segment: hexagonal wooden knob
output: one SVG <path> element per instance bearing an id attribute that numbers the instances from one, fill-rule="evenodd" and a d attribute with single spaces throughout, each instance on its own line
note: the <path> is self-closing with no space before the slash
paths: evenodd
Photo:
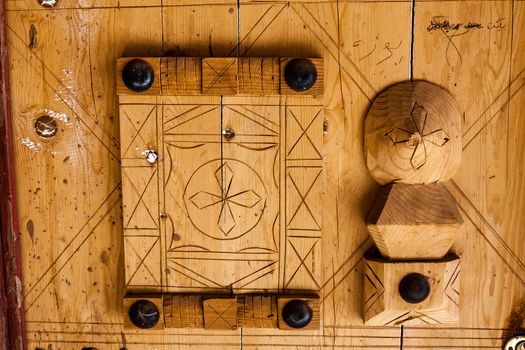
<path id="1" fill-rule="evenodd" d="M 463 222 L 454 200 L 443 184 L 439 183 L 424 185 L 391 184 L 381 188 L 369 212 L 366 220 L 368 229 L 382 255 L 391 259 L 406 260 L 415 260 L 420 259 L 425 260 L 440 259 L 444 257 L 453 243 Z"/>

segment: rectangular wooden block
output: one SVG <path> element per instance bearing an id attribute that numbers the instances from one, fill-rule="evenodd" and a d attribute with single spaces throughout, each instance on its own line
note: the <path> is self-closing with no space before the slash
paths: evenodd
<path id="1" fill-rule="evenodd" d="M 204 321 L 204 329 L 231 330 L 238 328 L 237 315 L 237 298 L 216 298 L 214 299 L 206 299 L 203 301 Z"/>
<path id="2" fill-rule="evenodd" d="M 307 58 L 315 65 L 317 72 L 317 79 L 314 85 L 309 89 L 305 91 L 296 91 L 290 88 L 287 84 L 284 77 L 284 73 L 287 63 L 294 58 L 280 58 L 280 95 L 301 95 L 322 96 L 324 89 L 324 62 L 322 58 Z"/>
<path id="3" fill-rule="evenodd" d="M 277 328 L 278 321 L 277 320 L 278 316 L 277 307 L 277 296 L 249 295 L 243 295 L 238 297 L 237 302 L 237 307 L 238 323 L 239 327 L 250 328 Z"/>
<path id="4" fill-rule="evenodd" d="M 161 86 L 161 75 L 160 62 L 161 58 L 157 57 L 153 57 L 145 58 L 141 57 L 140 59 L 146 61 L 152 66 L 154 74 L 154 81 L 152 86 L 147 90 L 143 92 L 138 93 L 131 90 L 127 88 L 122 79 L 122 71 L 125 65 L 130 61 L 138 57 L 126 57 L 117 59 L 117 68 L 116 70 L 117 74 L 116 78 L 117 86 L 117 95 L 162 95 Z"/>
<path id="5" fill-rule="evenodd" d="M 286 330 L 314 330 L 320 328 L 320 304 L 318 296 L 309 296 L 305 297 L 278 297 L 278 325 L 279 329 Z M 308 325 L 304 327 L 299 329 L 290 327 L 285 323 L 283 319 L 282 314 L 283 309 L 288 302 L 293 300 L 303 300 L 307 301 L 313 312 L 312 320 Z"/>
<path id="6" fill-rule="evenodd" d="M 201 95 L 202 73 L 201 57 L 162 57 L 160 63 L 162 93 L 170 95 Z"/>
<path id="7" fill-rule="evenodd" d="M 256 95 L 278 95 L 280 90 L 279 87 L 279 79 L 280 73 L 279 58 L 263 57 L 254 57 L 252 58 L 239 58 L 238 67 L 238 78 L 239 94 Z"/>
<path id="8" fill-rule="evenodd" d="M 136 302 L 142 300 L 146 300 L 152 302 L 156 306 L 160 316 L 158 323 L 153 327 L 148 330 L 154 330 L 163 329 L 164 327 L 163 304 L 162 295 L 144 294 L 127 294 L 123 299 L 123 305 L 122 312 L 124 323 L 124 328 L 138 330 L 136 329 L 141 329 L 133 324 L 129 317 L 128 313 L 131 306 Z"/>
<path id="9" fill-rule="evenodd" d="M 210 95 L 236 95 L 238 92 L 238 83 L 237 79 L 238 67 L 238 58 L 202 58 L 202 93 Z"/>
<path id="10" fill-rule="evenodd" d="M 458 257 L 451 255 L 436 261 L 392 261 L 381 258 L 377 252 L 365 258 L 363 280 L 363 304 L 365 324 L 376 326 L 420 325 L 435 324 L 454 324 L 458 322 L 459 308 L 460 261 Z M 430 293 L 426 299 L 418 303 L 409 303 L 402 298 L 399 292 L 399 284 L 404 277 L 412 273 L 420 274 L 426 277 L 430 287 Z"/>
<path id="11" fill-rule="evenodd" d="M 163 301 L 165 328 L 200 328 L 204 327 L 202 296 L 195 294 L 169 294 L 164 296 Z"/>

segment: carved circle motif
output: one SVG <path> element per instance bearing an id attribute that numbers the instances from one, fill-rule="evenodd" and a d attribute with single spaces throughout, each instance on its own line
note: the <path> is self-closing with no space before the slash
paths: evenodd
<path id="1" fill-rule="evenodd" d="M 185 206 L 189 217 L 194 227 L 207 236 L 215 239 L 228 240 L 239 238 L 253 229 L 260 222 L 266 203 L 267 193 L 263 182 L 259 176 L 251 167 L 240 161 L 232 159 L 216 159 L 202 165 L 192 174 L 185 188 L 184 197 Z"/>
<path id="2" fill-rule="evenodd" d="M 392 182 L 398 182 L 411 184 L 422 183 L 432 183 L 438 181 L 448 180 L 458 168 L 461 158 L 461 120 L 460 113 L 453 97 L 445 89 L 425 81 L 399 83 L 388 88 L 379 94 L 372 104 L 365 121 L 365 150 L 368 168 L 376 181 L 383 185 Z"/>

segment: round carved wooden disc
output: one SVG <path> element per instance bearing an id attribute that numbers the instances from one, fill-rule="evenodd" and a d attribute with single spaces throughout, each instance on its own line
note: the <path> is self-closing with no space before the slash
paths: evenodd
<path id="1" fill-rule="evenodd" d="M 454 98 L 444 89 L 431 83 L 422 81 L 400 83 L 390 87 L 379 94 L 374 101 L 365 120 L 365 149 L 368 168 L 375 180 L 382 185 L 393 182 L 412 184 L 426 184 L 450 179 L 458 167 L 461 159 L 461 116 Z"/>

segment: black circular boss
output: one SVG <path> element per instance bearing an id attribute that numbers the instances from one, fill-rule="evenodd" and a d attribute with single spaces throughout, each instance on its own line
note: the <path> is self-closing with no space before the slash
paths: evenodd
<path id="1" fill-rule="evenodd" d="M 282 317 L 284 321 L 289 327 L 294 328 L 302 328 L 306 326 L 311 322 L 313 315 L 313 311 L 311 307 L 308 302 L 304 300 L 295 299 L 286 303 L 282 310 Z"/>
<path id="2" fill-rule="evenodd" d="M 303 58 L 296 58 L 298 59 L 293 59 L 287 63 L 284 72 L 284 77 L 287 84 L 290 88 L 298 92 L 305 91 L 311 88 L 315 83 L 317 79 L 317 70 L 314 64 L 310 60 Z"/>
<path id="3" fill-rule="evenodd" d="M 160 313 L 156 305 L 150 301 L 146 300 L 139 300 L 134 302 L 129 309 L 128 314 L 131 321 L 136 327 L 143 329 L 148 329 L 154 327 L 158 322 L 160 318 Z"/>
<path id="4" fill-rule="evenodd" d="M 431 288 L 430 284 L 427 277 L 421 274 L 417 273 L 411 273 L 403 277 L 399 285 L 399 292 L 402 298 L 407 302 L 412 304 L 416 304 L 422 302 L 427 299 L 430 294 Z"/>
<path id="5" fill-rule="evenodd" d="M 154 81 L 154 74 L 153 67 L 147 62 L 141 59 L 133 59 L 127 62 L 122 71 L 122 78 L 125 85 L 131 90 L 137 92 L 143 92 L 149 89 L 152 85 Z"/>

